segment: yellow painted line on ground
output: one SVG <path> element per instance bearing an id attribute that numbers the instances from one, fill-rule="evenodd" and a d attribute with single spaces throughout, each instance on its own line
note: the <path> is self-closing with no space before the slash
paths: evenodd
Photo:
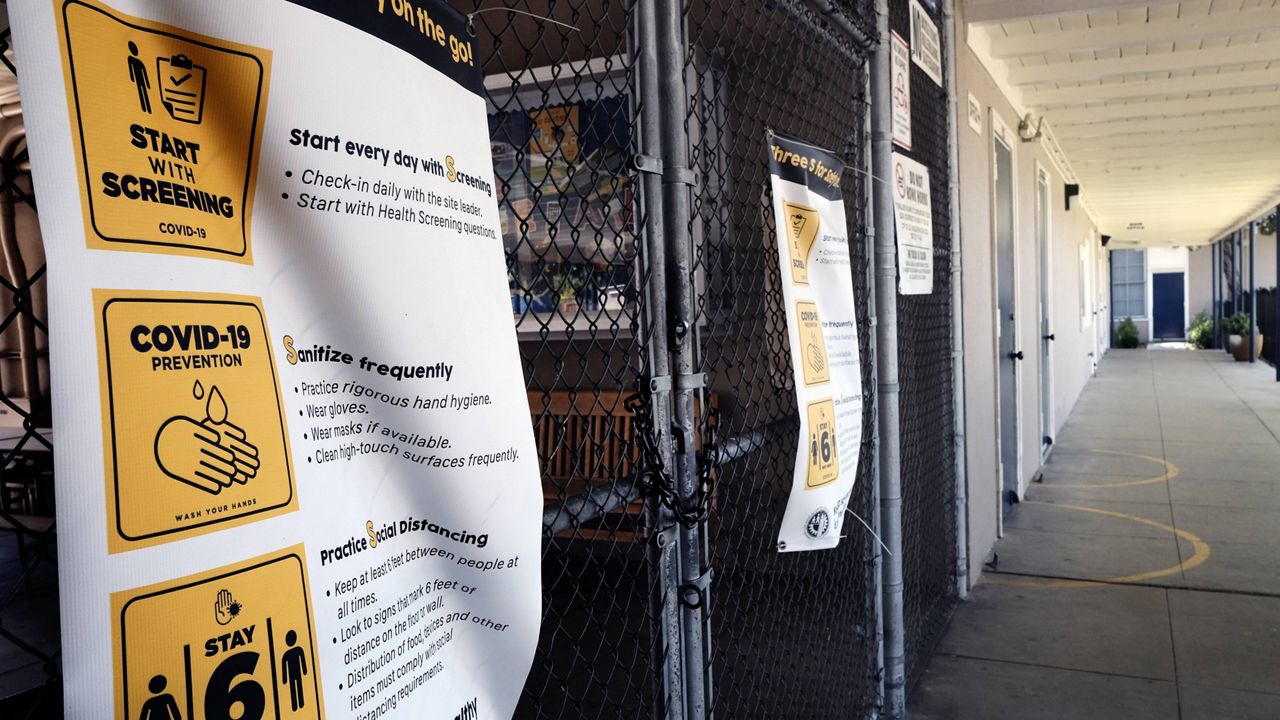
<path id="1" fill-rule="evenodd" d="M 1046 489 L 1093 488 L 1114 488 L 1138 486 L 1168 481 L 1180 475 L 1180 469 L 1173 463 L 1160 458 L 1132 453 L 1095 449 L 1089 449 L 1085 452 L 1130 457 L 1149 461 L 1165 466 L 1165 472 L 1157 476 L 1132 480 L 1107 483 L 1040 483 L 1039 486 Z"/>
<path id="2" fill-rule="evenodd" d="M 1206 563 L 1211 554 L 1211 546 L 1195 534 L 1155 521 L 1130 514 L 1077 505 L 1054 502 L 1022 501 L 1026 503 L 1075 510 L 1140 523 L 1170 533 L 1191 543 L 1194 551 L 1191 557 L 1173 566 L 1147 572 L 1109 578 L 1098 581 L 1070 580 L 1036 580 L 1026 579 L 982 578 L 979 583 L 1010 587 L 1043 588 L 1058 588 L 1089 587 L 1108 584 L 1134 584 L 1187 571 Z"/>

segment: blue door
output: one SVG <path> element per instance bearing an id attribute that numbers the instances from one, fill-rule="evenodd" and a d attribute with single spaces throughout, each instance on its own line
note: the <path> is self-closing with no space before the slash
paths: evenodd
<path id="1" fill-rule="evenodd" d="M 1151 340 L 1178 340 L 1185 339 L 1185 328 L 1183 324 L 1185 315 L 1184 290 L 1184 273 L 1180 272 L 1153 273 L 1152 298 L 1153 311 Z"/>

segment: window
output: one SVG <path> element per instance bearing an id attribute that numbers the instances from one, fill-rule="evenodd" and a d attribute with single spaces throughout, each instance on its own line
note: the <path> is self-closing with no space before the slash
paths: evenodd
<path id="1" fill-rule="evenodd" d="M 1113 317 L 1120 319 L 1127 317 L 1139 318 L 1146 316 L 1146 262 L 1145 250 L 1116 250 L 1111 252 L 1113 312 Z"/>
<path id="2" fill-rule="evenodd" d="M 544 331 L 628 332 L 635 316 L 636 197 L 628 164 L 633 138 L 626 72 L 597 62 L 585 70 L 563 66 L 533 69 L 522 84 L 503 72 L 485 79 L 490 93 L 489 124 L 513 315 L 522 339 L 538 339 Z M 617 68 L 626 67 L 620 57 Z"/>

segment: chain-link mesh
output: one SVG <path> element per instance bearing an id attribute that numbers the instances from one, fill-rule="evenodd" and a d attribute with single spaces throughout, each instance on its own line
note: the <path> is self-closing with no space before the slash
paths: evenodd
<path id="1" fill-rule="evenodd" d="M 845 523 L 846 536 L 836 550 L 780 554 L 776 538 L 791 490 L 799 424 L 782 298 L 767 159 L 767 128 L 834 151 L 848 163 L 842 186 L 853 271 L 864 400 L 862 444 L 851 511 L 863 518 L 872 518 L 874 399 L 867 241 L 865 54 L 842 31 L 800 2 L 690 0 L 685 4 L 689 43 L 687 124 L 692 144 L 692 165 L 700 178 L 692 209 L 696 327 L 700 337 L 700 368 L 709 378 L 704 417 L 717 412 L 719 446 L 749 449 L 719 469 L 708 528 L 712 571 L 708 678 L 715 715 L 728 718 L 865 717 L 877 698 L 874 541 L 853 518 Z M 869 31 L 875 22 L 868 6 L 845 2 L 843 13 Z"/>
<path id="2" fill-rule="evenodd" d="M 666 347 L 646 320 L 669 310 L 647 305 L 647 289 L 668 281 L 645 254 L 646 205 L 637 164 L 639 111 L 645 101 L 638 93 L 633 0 L 507 0 L 503 9 L 469 0 L 457 8 L 471 12 L 486 78 L 490 130 L 511 295 L 538 448 L 545 502 L 542 562 L 543 616 L 537 653 L 516 716 L 523 718 L 664 717 L 670 703 L 666 667 L 683 661 L 667 655 L 660 614 L 674 588 L 655 558 L 661 519 L 673 514 L 661 504 L 660 436 L 649 395 L 655 349 Z M 800 0 L 692 0 L 688 5 L 687 122 L 696 173 L 692 227 L 699 364 L 710 380 L 695 409 L 701 422 L 697 443 L 736 447 L 742 454 L 716 468 L 709 518 L 702 519 L 713 575 L 705 667 L 714 710 L 722 717 L 865 717 L 874 707 L 877 685 L 874 540 L 852 521 L 837 551 L 782 554 L 774 546 L 790 485 L 797 420 L 781 304 L 766 165 L 765 128 L 774 128 L 836 151 L 849 165 L 844 184 L 864 382 L 864 429 L 851 512 L 872 519 L 874 395 L 867 238 L 865 54 L 840 27 L 872 35 L 875 21 L 867 0 L 837 0 L 833 16 L 819 16 Z M 0 205 L 17 206 L 12 217 L 0 210 L 0 240 L 8 263 L 0 281 L 0 416 L 17 415 L 13 431 L 0 430 L 0 526 L 5 579 L 0 596 L 0 693 L 0 717 L 57 717 L 61 708 L 49 421 L 43 261 L 24 146 L 19 141 L 1 157 Z"/>
<path id="3" fill-rule="evenodd" d="M 40 238 L 23 122 L 14 112 L 0 112 L 0 248 L 5 262 L 0 274 L 0 718 L 55 717 L 61 714 L 61 681 L 53 485 L 53 465 L 49 394 L 46 274 L 44 249 Z M 16 109 L 16 83 L 8 28 L 0 30 L 0 92 L 3 108 Z"/>
<path id="4" fill-rule="evenodd" d="M 635 4 L 624 0 L 517 0 L 474 17 L 490 107 L 490 127 L 514 317 L 518 329 L 546 501 L 543 561 L 543 611 L 538 651 L 516 716 L 545 718 L 661 716 L 666 702 L 655 686 L 661 661 L 654 606 L 662 594 L 646 550 L 654 523 L 640 495 L 637 475 L 644 465 L 635 416 L 627 401 L 638 379 L 648 377 L 642 322 L 645 284 L 651 280 L 640 255 L 644 219 L 638 197 L 638 176 L 629 163 L 637 145 L 636 64 L 628 42 Z M 458 6 L 465 13 L 485 6 L 478 2 Z"/>
<path id="5" fill-rule="evenodd" d="M 904 616 L 908 679 L 918 679 L 917 670 L 941 635 L 956 600 L 955 572 L 956 553 L 953 379 L 952 371 L 951 223 L 948 201 L 949 159 L 947 122 L 950 111 L 946 89 L 912 62 L 910 81 L 911 95 L 912 149 L 905 154 L 929 168 L 934 238 L 934 276 L 931 295 L 898 295 L 897 324 L 901 425 L 902 542 L 904 585 Z M 890 0 L 889 28 L 905 39 L 911 36 L 908 0 Z"/>

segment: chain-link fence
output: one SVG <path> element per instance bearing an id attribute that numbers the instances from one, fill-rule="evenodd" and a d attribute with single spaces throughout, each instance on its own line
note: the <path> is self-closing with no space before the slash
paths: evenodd
<path id="1" fill-rule="evenodd" d="M 468 0 L 486 78 L 491 140 L 511 295 L 541 465 L 544 500 L 541 637 L 517 718 L 667 717 L 700 696 L 706 714 L 729 718 L 868 717 L 878 704 L 876 541 L 854 520 L 836 551 L 781 554 L 775 540 L 792 481 L 798 419 L 788 353 L 766 161 L 766 129 L 789 133 L 836 152 L 849 166 L 842 184 L 853 268 L 864 399 L 864 425 L 851 513 L 875 524 L 875 390 L 867 167 L 867 57 L 876 22 L 868 0 L 669 0 L 684 36 L 655 41 L 664 21 L 653 4 L 634 0 L 508 0 L 502 8 Z M 4 449 L 2 523 L 17 539 L 0 602 L 1 653 L 25 652 L 21 682 L 29 691 L 0 707 L 0 716 L 57 716 L 60 703 L 53 542 L 43 287 L 45 273 L 21 142 L 3 156 L 0 208 L 7 271 L 0 280 L 0 403 L 19 418 Z M 949 220 L 946 205 L 946 94 L 917 70 L 913 79 L 914 157 L 931 168 L 935 203 L 935 287 L 932 296 L 899 300 L 907 635 L 913 659 L 932 645 L 954 599 Z M 690 174 L 655 162 L 673 142 L 688 154 Z M 688 203 L 688 222 L 671 232 L 672 197 Z M 677 133 L 655 120 L 660 108 L 679 109 Z M 674 50 L 673 74 L 660 81 L 658 53 Z M 893 2 L 892 27 L 906 34 L 905 3 Z M 681 486 L 680 457 L 692 458 L 694 486 Z M 689 368 L 672 361 L 683 342 L 692 359 Z"/>
<path id="2" fill-rule="evenodd" d="M 865 224 L 866 56 L 846 32 L 799 1 L 734 3 L 697 0 L 683 5 L 683 86 L 646 87 L 641 66 L 657 44 L 645 44 L 638 5 L 584 0 L 566 3 L 526 2 L 477 18 L 493 114 L 491 119 L 516 313 L 542 461 L 548 533 L 544 554 L 544 614 L 540 646 L 520 717 L 663 717 L 674 702 L 671 685 L 693 653 L 701 658 L 701 694 L 722 717 L 865 717 L 875 705 L 877 688 L 874 541 L 857 526 L 836 551 L 780 555 L 775 537 L 789 493 L 798 426 L 782 312 L 766 163 L 766 128 L 777 128 L 834 150 L 849 163 L 844 192 L 855 275 L 866 413 L 852 512 L 872 518 L 874 391 Z M 681 246 L 646 243 L 645 233 L 661 232 L 658 145 L 674 138 L 641 137 L 645 111 L 678 102 L 691 169 L 688 273 L 672 277 L 665 270 Z M 678 480 L 659 480 L 674 471 L 662 399 L 672 396 L 666 331 L 696 339 L 696 373 L 706 373 L 690 409 L 700 486 L 692 506 L 679 502 Z M 673 558 L 661 546 L 678 526 L 701 564 L 678 588 Z M 668 632 L 673 604 L 701 619 L 699 637 L 674 658 L 679 636 Z M 868 3 L 845 3 L 838 8 L 840 22 L 871 36 L 874 24 Z M 593 195 L 605 187 L 617 202 L 604 205 L 593 223 Z M 693 300 L 686 328 L 675 309 L 681 294 Z"/>
<path id="3" fill-rule="evenodd" d="M 0 184 L 0 247 L 5 263 L 0 273 L 0 718 L 54 717 L 61 716 L 60 652 L 53 487 L 53 465 L 49 386 L 46 275 L 44 252 L 39 233 L 24 126 L 18 113 L 15 72 L 8 28 L 0 32 Z"/>
<path id="4" fill-rule="evenodd" d="M 918 679 L 920 666 L 940 638 L 957 598 L 955 576 L 956 564 L 955 482 L 951 280 L 951 222 L 948 203 L 949 160 L 948 115 L 953 112 L 945 85 L 934 80 L 917 63 L 911 63 L 911 150 L 904 153 L 929 169 L 932 204 L 934 277 L 932 293 L 925 295 L 898 295 L 897 321 L 901 427 L 902 534 L 905 638 L 908 679 Z M 922 43 L 912 36 L 910 0 L 890 0 L 889 27 L 917 49 Z M 929 21 L 938 24 L 939 18 L 932 14 Z M 925 4 L 913 3 L 922 11 Z"/>
<path id="5" fill-rule="evenodd" d="M 865 408 L 857 479 L 849 510 L 862 518 L 873 518 L 875 395 L 872 368 L 866 173 L 866 54 L 837 23 L 857 24 L 872 34 L 870 3 L 848 3 L 838 9 L 839 20 L 820 17 L 802 3 L 689 0 L 684 6 L 690 50 L 686 70 L 692 164 L 701 180 L 694 193 L 691 234 L 696 246 L 691 282 L 706 286 L 697 296 L 698 370 L 706 373 L 708 392 L 718 400 L 703 412 L 718 411 L 720 445 L 742 436 L 755 436 L 754 450 L 720 468 L 709 530 L 711 585 L 709 662 L 706 671 L 715 713 L 724 718 L 866 717 L 877 697 L 875 540 L 852 518 L 837 550 L 779 554 L 775 542 L 790 493 L 799 424 L 786 332 L 764 139 L 771 128 L 834 151 L 848 164 L 842 184 L 852 265 Z"/>

